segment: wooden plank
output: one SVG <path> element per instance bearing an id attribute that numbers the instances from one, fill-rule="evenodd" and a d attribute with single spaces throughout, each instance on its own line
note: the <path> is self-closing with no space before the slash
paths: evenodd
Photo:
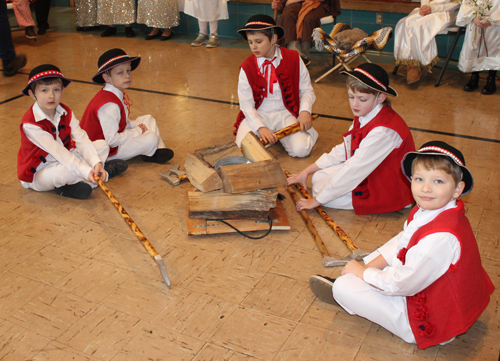
<path id="1" fill-rule="evenodd" d="M 187 176 L 192 185 L 203 192 L 209 192 L 223 188 L 222 187 L 222 181 L 218 173 L 206 162 L 198 154 L 188 153 L 187 156 L 185 165 L 184 165 Z"/>
<path id="2" fill-rule="evenodd" d="M 241 151 L 243 154 L 243 156 L 255 162 L 265 161 L 269 160 L 273 160 L 276 158 L 270 154 L 262 143 L 259 139 L 253 132 L 249 132 L 243 139 L 241 143 Z"/>
<path id="3" fill-rule="evenodd" d="M 204 219 L 191 219 L 187 217 L 187 231 L 190 236 L 213 234 L 235 233 L 236 231 L 222 222 L 214 221 L 208 221 Z M 272 231 L 282 230 L 283 231 L 291 229 L 290 224 L 281 201 L 277 200 L 276 207 L 271 209 L 268 216 L 272 219 Z M 241 231 L 245 232 L 254 231 L 266 231 L 269 227 L 268 222 L 249 220 L 232 220 L 227 222 L 229 223 Z"/>
<path id="4" fill-rule="evenodd" d="M 188 206 L 190 212 L 218 212 L 241 211 L 267 211 L 271 208 L 275 207 L 278 193 L 277 189 L 266 189 L 240 194 L 233 194 L 225 193 L 219 190 L 217 191 L 205 193 L 206 192 L 188 192 Z"/>
<path id="5" fill-rule="evenodd" d="M 199 212 L 195 212 L 189 211 L 188 216 L 189 218 L 198 219 L 222 219 L 226 220 L 229 219 L 233 220 L 236 219 L 259 220 L 266 220 L 269 215 L 269 211 L 250 211 L 247 210 L 243 211 L 222 211 L 214 212 L 216 211 Z"/>
<path id="6" fill-rule="evenodd" d="M 199 154 L 203 159 L 206 162 L 212 167 L 214 167 L 218 160 L 228 157 L 241 157 L 242 153 L 237 146 L 235 142 L 230 142 L 228 143 L 200 149 L 195 151 L 195 153 Z"/>
<path id="7" fill-rule="evenodd" d="M 227 193 L 243 193 L 261 189 L 274 188 L 280 186 L 284 186 L 287 184 L 287 180 L 279 163 L 276 159 L 271 161 L 267 161 L 236 165 L 221 166 L 220 171 L 221 177 L 223 184 L 223 191 Z"/>

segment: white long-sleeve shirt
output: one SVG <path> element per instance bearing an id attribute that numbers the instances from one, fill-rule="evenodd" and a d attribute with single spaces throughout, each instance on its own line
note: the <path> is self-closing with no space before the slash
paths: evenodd
<path id="1" fill-rule="evenodd" d="M 344 143 L 338 145 L 333 148 L 330 153 L 324 153 L 315 163 L 321 169 L 336 166 L 341 167 L 331 175 L 329 180 L 325 185 L 315 196 L 318 202 L 325 204 L 354 190 L 369 174 L 373 172 L 391 152 L 402 144 L 402 139 L 397 132 L 387 127 L 380 126 L 371 130 L 364 139 L 360 142 L 359 147 L 351 158 L 345 156 L 351 154 L 350 147 L 350 137 L 344 139 Z M 382 105 L 377 105 L 373 110 L 366 115 L 359 118 L 361 128 L 370 122 L 382 109 Z M 352 124 L 349 131 L 353 128 Z"/>
<path id="2" fill-rule="evenodd" d="M 49 133 L 35 125 L 27 123 L 23 124 L 23 130 L 29 140 L 38 147 L 47 152 L 46 163 L 42 163 L 38 166 L 38 170 L 43 168 L 55 161 L 59 162 L 72 172 L 78 175 L 83 179 L 87 179 L 91 170 L 97 163 L 101 162 L 97 151 L 87 134 L 80 126 L 78 121 L 73 112 L 70 124 L 72 139 L 75 143 L 76 148 L 83 158 L 83 160 L 77 157 L 65 147 L 59 136 L 59 131 L 58 126 L 62 115 L 66 114 L 66 110 L 60 106 L 57 106 L 55 116 L 53 120 L 48 117 L 42 110 L 36 102 L 33 108 L 33 113 L 36 123 L 45 119 L 50 121 L 56 129 L 56 139 Z M 24 187 L 30 183 L 21 181 Z"/>
<path id="3" fill-rule="evenodd" d="M 278 83 L 273 84 L 273 94 L 269 93 L 259 108 L 259 110 L 256 110 L 252 89 L 250 85 L 246 74 L 244 70 L 240 69 L 238 85 L 238 95 L 240 107 L 245 116 L 249 126 L 254 133 L 257 133 L 259 128 L 265 126 L 259 112 L 265 111 L 270 112 L 283 110 L 284 106 L 280 87 Z M 316 98 L 312 87 L 309 73 L 303 62 L 299 61 L 300 65 L 299 68 L 300 72 L 299 77 L 299 89 L 300 103 L 299 112 L 304 111 L 312 112 L 312 106 Z M 276 69 L 281 62 L 282 56 L 280 47 L 276 45 L 275 58 L 272 62 Z M 257 64 L 262 74 L 264 74 L 263 64 L 267 59 L 263 57 L 257 59 Z"/>
<path id="4" fill-rule="evenodd" d="M 106 84 L 104 90 L 115 94 L 121 101 L 125 109 L 127 120 L 126 128 L 120 133 L 118 132 L 121 115 L 120 108 L 116 103 L 107 103 L 100 107 L 97 113 L 103 132 L 105 140 L 111 148 L 117 147 L 131 139 L 142 134 L 142 130 L 135 122 L 128 119 L 129 112 L 125 103 L 124 102 L 124 96 L 122 91 L 110 84 Z"/>
<path id="5" fill-rule="evenodd" d="M 455 198 L 442 208 L 437 210 L 427 210 L 419 209 L 410 223 L 405 223 L 404 230 L 381 247 L 365 258 L 364 262 L 368 263 L 381 254 L 389 265 L 382 270 L 374 268 L 369 268 L 364 271 L 363 277 L 366 282 L 384 295 L 395 296 L 411 296 L 421 291 L 431 285 L 447 271 L 451 265 L 456 263 L 460 259 L 461 247 L 457 237 L 450 233 L 444 232 L 434 233 L 424 237 L 414 246 L 407 251 L 404 265 L 397 257 L 400 250 L 408 246 L 410 239 L 417 230 L 431 221 L 443 211 L 456 207 Z"/>

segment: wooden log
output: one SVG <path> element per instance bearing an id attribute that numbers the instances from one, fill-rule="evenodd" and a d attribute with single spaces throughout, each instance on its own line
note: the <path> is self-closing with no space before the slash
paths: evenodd
<path id="1" fill-rule="evenodd" d="M 196 150 L 195 153 L 201 156 L 203 160 L 207 162 L 212 167 L 214 167 L 218 160 L 228 157 L 241 157 L 242 153 L 237 146 L 235 142 L 230 142 L 225 144 L 213 146 Z"/>
<path id="2" fill-rule="evenodd" d="M 212 211 L 204 212 L 195 212 L 189 211 L 188 216 L 189 218 L 204 219 L 237 219 L 260 220 L 267 220 L 269 215 L 269 211 L 222 211 L 216 212 Z"/>
<path id="3" fill-rule="evenodd" d="M 223 185 L 222 181 L 218 173 L 206 162 L 198 154 L 188 153 L 187 156 L 185 165 L 184 165 L 187 176 L 192 185 L 203 192 L 210 192 L 216 190 L 221 189 Z"/>
<path id="4" fill-rule="evenodd" d="M 266 189 L 240 194 L 233 194 L 225 193 L 220 190 L 209 193 L 192 191 L 188 192 L 188 206 L 190 212 L 218 212 L 241 211 L 269 211 L 269 209 L 275 207 L 278 193 L 277 189 Z"/>
<path id="5" fill-rule="evenodd" d="M 276 136 L 278 140 L 280 140 L 299 131 L 300 131 L 300 125 L 298 122 L 289 126 L 277 131 L 274 133 Z M 316 114 L 311 116 L 311 121 L 317 120 L 318 116 L 317 114 Z M 266 145 L 267 141 L 262 138 L 258 139 L 262 144 Z"/>
<path id="6" fill-rule="evenodd" d="M 241 193 L 253 191 L 261 189 L 273 188 L 286 185 L 287 181 L 280 165 L 276 159 L 271 161 L 267 161 L 244 164 L 237 165 L 221 166 L 220 171 L 223 187 L 223 191 L 227 193 Z"/>
<path id="7" fill-rule="evenodd" d="M 255 162 L 265 161 L 269 160 L 273 160 L 275 159 L 266 149 L 261 141 L 257 137 L 253 132 L 249 132 L 243 139 L 241 143 L 241 151 L 243 154 L 243 156 Z"/>

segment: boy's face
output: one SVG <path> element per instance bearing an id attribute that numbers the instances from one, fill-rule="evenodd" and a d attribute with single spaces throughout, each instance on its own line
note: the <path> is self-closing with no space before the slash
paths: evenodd
<path id="1" fill-rule="evenodd" d="M 103 78 L 106 82 L 111 84 L 123 92 L 123 91 L 131 86 L 132 76 L 131 66 L 130 62 L 121 64 L 113 68 L 109 71 L 110 76 L 103 74 Z"/>
<path id="2" fill-rule="evenodd" d="M 256 32 L 252 34 L 248 33 L 247 36 L 247 40 L 250 48 L 253 54 L 258 58 L 265 57 L 271 59 L 274 55 L 274 51 L 271 55 L 270 53 L 273 48 L 273 45 L 276 44 L 277 38 L 277 34 L 273 35 L 272 40 L 271 40 L 264 34 L 260 32 Z"/>
<path id="3" fill-rule="evenodd" d="M 357 117 L 361 117 L 367 115 L 376 105 L 384 102 L 386 98 L 386 94 L 378 93 L 378 97 L 372 94 L 355 91 L 348 89 L 348 94 L 350 106 L 354 116 Z"/>
<path id="4" fill-rule="evenodd" d="M 457 199 L 462 193 L 465 186 L 465 183 L 461 181 L 457 185 L 451 175 L 439 169 L 427 170 L 422 164 L 417 164 L 414 168 L 411 180 L 411 188 L 414 199 L 420 207 L 426 210 L 436 210 L 443 207 L 454 198 Z"/>
<path id="5" fill-rule="evenodd" d="M 55 114 L 55 110 L 60 103 L 62 94 L 64 89 L 62 85 L 61 81 L 55 81 L 54 83 L 46 85 L 44 84 L 36 84 L 34 94 L 30 89 L 29 92 L 30 96 L 37 101 L 39 107 L 43 110 L 45 114 L 52 118 L 53 118 Z"/>

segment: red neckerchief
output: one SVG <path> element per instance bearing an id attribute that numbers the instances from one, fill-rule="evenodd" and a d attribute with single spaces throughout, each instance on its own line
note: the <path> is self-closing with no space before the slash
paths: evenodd
<path id="1" fill-rule="evenodd" d="M 264 74 L 260 73 L 259 75 L 262 75 L 266 80 L 266 84 L 270 84 L 265 96 L 266 98 L 268 94 L 269 93 L 273 94 L 273 84 L 278 82 L 276 74 L 276 69 L 273 63 L 273 62 L 276 58 L 277 57 L 273 57 L 272 61 L 267 59 L 263 62 L 262 66 Z"/>
<path id="2" fill-rule="evenodd" d="M 123 100 L 125 104 L 127 107 L 128 112 L 130 115 L 130 108 L 133 104 L 133 102 L 129 97 L 127 93 L 123 92 Z"/>

